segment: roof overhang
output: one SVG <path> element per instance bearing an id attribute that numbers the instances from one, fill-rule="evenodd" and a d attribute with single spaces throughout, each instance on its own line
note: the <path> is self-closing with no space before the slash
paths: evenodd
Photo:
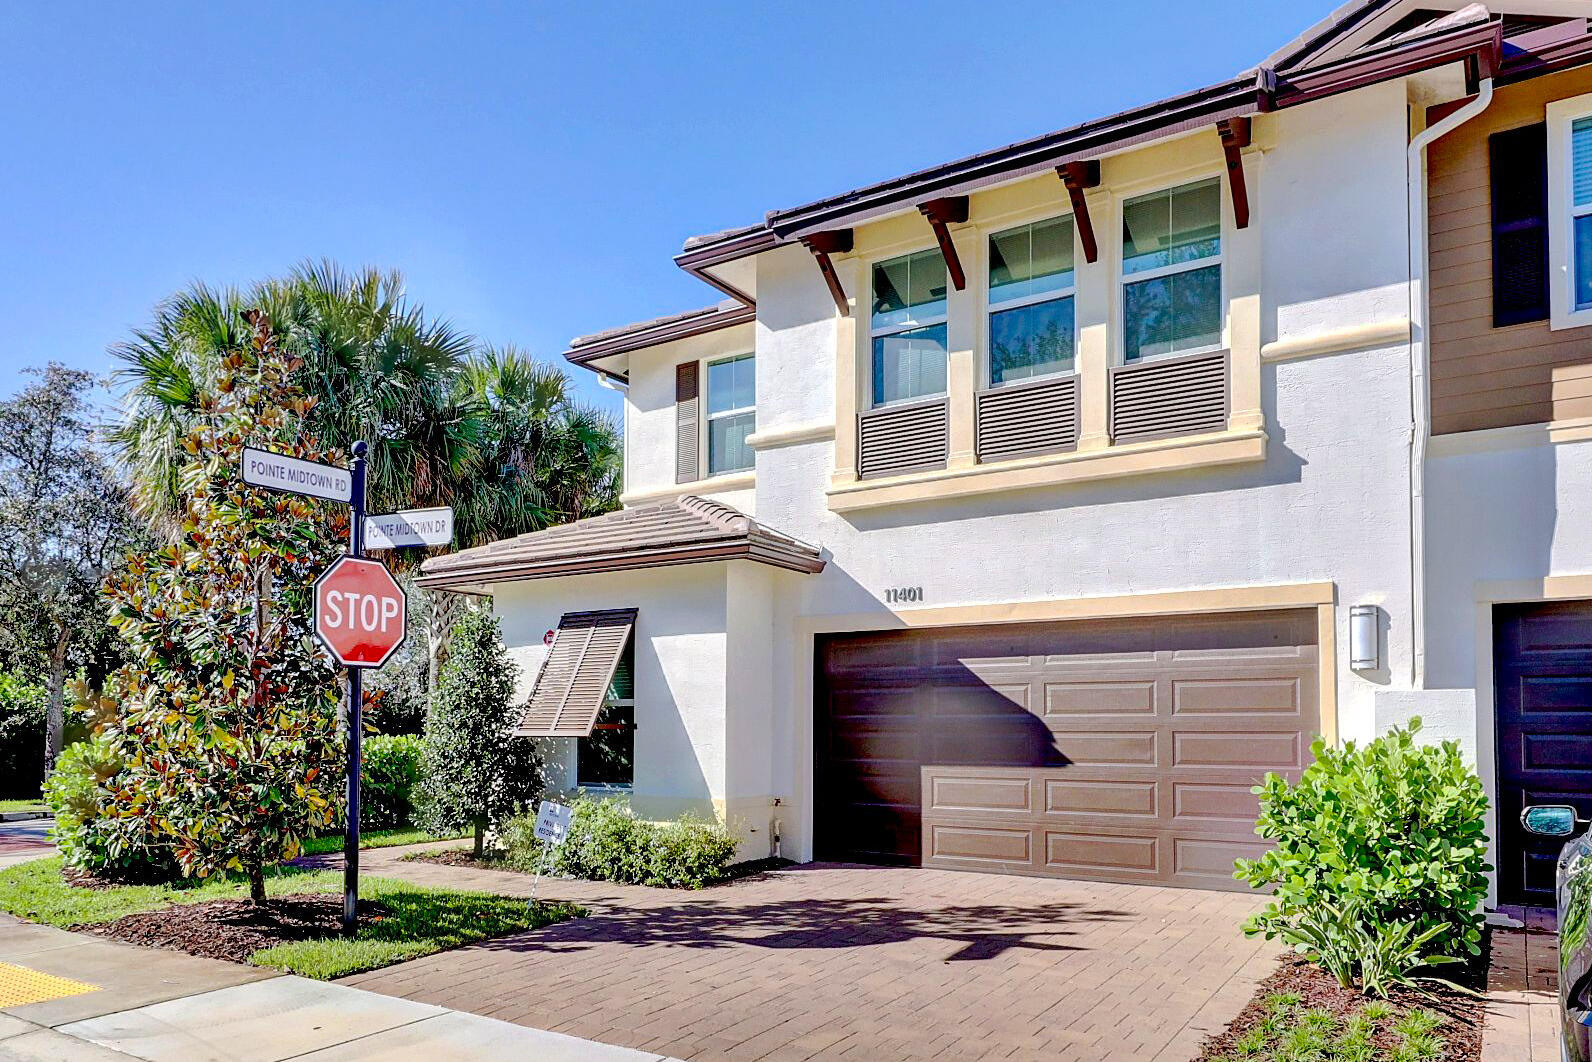
<path id="1" fill-rule="evenodd" d="M 627 375 L 604 361 L 639 350 L 752 322 L 757 318 L 755 306 L 747 303 L 732 302 L 642 323 L 574 340 L 563 355 L 570 363 L 599 372 L 618 382 L 628 382 Z"/>

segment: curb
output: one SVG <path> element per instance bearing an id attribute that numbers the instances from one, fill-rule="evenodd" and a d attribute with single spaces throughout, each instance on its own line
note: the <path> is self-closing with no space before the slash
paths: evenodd
<path id="1" fill-rule="evenodd" d="M 13 812 L 0 812 L 0 822 L 28 821 L 54 818 L 50 811 L 15 811 Z"/>

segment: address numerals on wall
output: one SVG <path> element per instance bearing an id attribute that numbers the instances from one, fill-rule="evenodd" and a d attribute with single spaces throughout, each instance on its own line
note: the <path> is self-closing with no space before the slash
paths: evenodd
<path id="1" fill-rule="evenodd" d="M 886 603 L 891 604 L 916 603 L 923 601 L 923 590 L 921 586 L 910 586 L 888 588 L 884 591 Z"/>

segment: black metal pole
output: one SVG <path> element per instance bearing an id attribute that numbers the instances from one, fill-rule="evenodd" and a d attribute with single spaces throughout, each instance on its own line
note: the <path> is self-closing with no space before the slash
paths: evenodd
<path id="1" fill-rule="evenodd" d="M 349 666 L 346 670 L 347 779 L 346 788 L 344 901 L 342 924 L 343 935 L 353 936 L 357 928 L 357 917 L 360 829 L 360 779 L 362 768 L 362 668 Z M 363 557 L 366 498 L 366 455 L 368 448 L 366 441 L 358 441 L 353 444 L 352 483 L 349 540 L 349 554 L 355 558 Z"/>

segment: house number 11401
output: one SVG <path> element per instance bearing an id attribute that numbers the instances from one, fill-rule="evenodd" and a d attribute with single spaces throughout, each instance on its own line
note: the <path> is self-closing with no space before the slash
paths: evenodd
<path id="1" fill-rule="evenodd" d="M 885 593 L 886 604 L 910 603 L 915 603 L 923 601 L 923 591 L 921 586 L 886 588 Z"/>

